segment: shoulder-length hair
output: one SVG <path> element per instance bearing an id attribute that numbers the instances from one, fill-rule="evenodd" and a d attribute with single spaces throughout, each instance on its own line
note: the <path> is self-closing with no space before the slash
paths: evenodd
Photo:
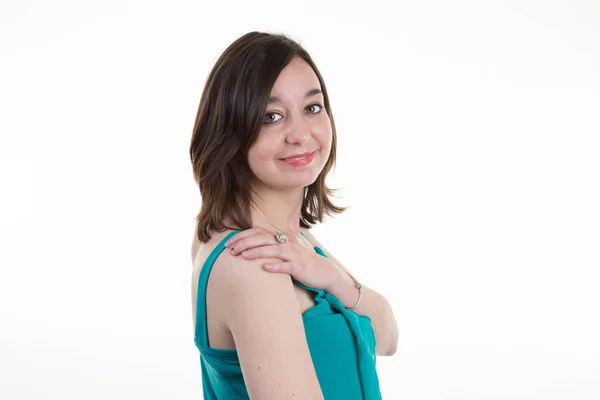
<path id="1" fill-rule="evenodd" d="M 203 242 L 210 240 L 212 231 L 222 232 L 227 229 L 247 229 L 252 228 L 250 214 L 251 171 L 247 159 L 249 150 L 256 140 L 262 125 L 271 90 L 282 70 L 296 56 L 300 57 L 310 65 L 318 78 L 324 98 L 324 107 L 330 119 L 332 131 L 332 144 L 329 157 L 320 174 L 314 182 L 306 188 L 300 216 L 300 227 L 309 228 L 317 222 L 322 222 L 325 214 L 343 213 L 348 208 L 335 206 L 329 198 L 336 191 L 326 186 L 325 179 L 336 160 L 336 130 L 325 83 L 318 69 L 308 53 L 300 44 L 282 34 L 273 34 L 253 31 L 242 36 L 228 46 L 212 68 L 202 93 L 193 130 L 190 148 L 190 156 L 195 180 L 199 186 L 202 200 L 201 210 L 196 218 L 198 239 Z M 237 226 L 233 227 L 225 225 L 225 217 Z"/>

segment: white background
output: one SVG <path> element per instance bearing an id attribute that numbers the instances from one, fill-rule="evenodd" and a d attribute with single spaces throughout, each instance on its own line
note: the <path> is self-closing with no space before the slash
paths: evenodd
<path id="1" fill-rule="evenodd" d="M 312 54 L 327 83 L 338 131 L 340 158 L 329 185 L 340 188 L 337 203 L 352 208 L 315 229 L 315 236 L 364 284 L 384 295 L 393 307 L 401 334 L 396 355 L 376 358 L 384 399 L 600 399 L 600 117 L 600 3 L 593 1 L 527 1 L 259 2 L 37 1 L 2 1 L 0 8 L 0 327 L 0 399 L 201 399 L 199 354 L 193 343 L 190 248 L 200 197 L 191 172 L 188 150 L 194 119 L 204 82 L 217 57 L 234 40 L 250 30 L 282 32 L 299 41 Z"/>

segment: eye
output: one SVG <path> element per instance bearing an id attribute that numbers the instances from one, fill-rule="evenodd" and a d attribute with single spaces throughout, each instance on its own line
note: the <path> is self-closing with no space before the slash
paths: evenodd
<path id="1" fill-rule="evenodd" d="M 314 112 L 311 112 L 311 114 L 317 114 L 321 112 L 323 107 L 319 104 L 313 104 L 307 107 L 307 109 L 308 109 L 312 107 L 318 107 L 318 111 Z"/>
<path id="2" fill-rule="evenodd" d="M 265 114 L 265 119 L 263 120 L 263 124 L 272 124 L 276 122 L 282 118 L 276 119 L 269 117 L 272 116 L 278 115 L 281 117 L 279 113 L 273 112 L 269 112 Z M 307 110 L 312 108 L 313 107 L 317 107 L 318 110 L 314 112 L 309 112 L 309 114 L 318 114 L 322 112 L 323 108 L 323 106 L 317 103 L 316 103 L 306 107 Z"/>
<path id="3" fill-rule="evenodd" d="M 265 114 L 265 120 L 262 122 L 265 124 L 271 124 L 279 120 L 274 120 L 268 117 L 268 116 L 273 115 L 280 115 L 279 113 L 271 112 Z"/>

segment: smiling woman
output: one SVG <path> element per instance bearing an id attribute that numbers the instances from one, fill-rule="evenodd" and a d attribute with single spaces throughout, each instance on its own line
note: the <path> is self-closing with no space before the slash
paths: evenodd
<path id="1" fill-rule="evenodd" d="M 233 42 L 220 57 L 210 73 L 201 97 L 190 147 L 190 155 L 195 179 L 199 186 L 202 200 L 192 247 L 192 302 L 195 343 L 200 353 L 204 399 L 381 399 L 375 355 L 392 355 L 397 341 L 397 327 L 389 305 L 381 295 L 363 286 L 319 244 L 309 230 L 327 214 L 342 213 L 346 208 L 334 205 L 329 198 L 334 191 L 326 186 L 325 179 L 336 160 L 336 130 L 324 80 L 309 54 L 296 42 L 281 34 L 250 32 Z"/>

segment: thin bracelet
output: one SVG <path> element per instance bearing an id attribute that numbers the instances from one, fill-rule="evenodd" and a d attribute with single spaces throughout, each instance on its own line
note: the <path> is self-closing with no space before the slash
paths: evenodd
<path id="1" fill-rule="evenodd" d="M 355 283 L 355 287 L 358 289 L 359 293 L 358 299 L 355 305 L 351 308 L 345 307 L 347 310 L 351 311 L 355 309 L 359 304 L 361 300 L 362 294 L 362 284 L 355 279 L 348 271 L 346 271 L 348 275 L 352 278 Z"/>

